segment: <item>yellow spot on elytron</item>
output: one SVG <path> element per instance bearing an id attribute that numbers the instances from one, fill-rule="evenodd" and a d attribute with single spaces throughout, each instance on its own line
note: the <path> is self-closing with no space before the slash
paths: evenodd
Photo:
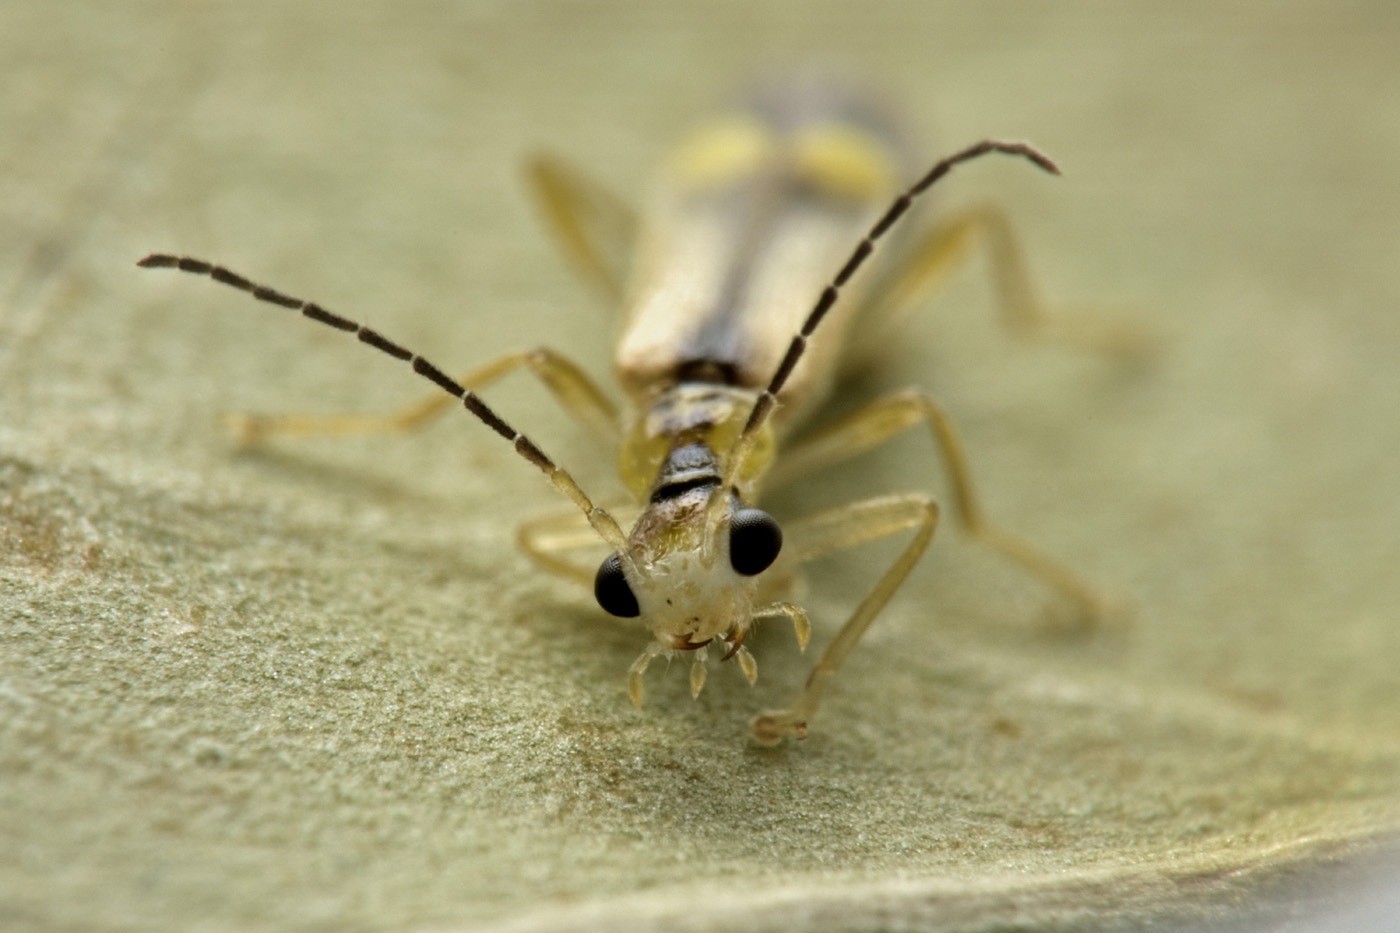
<path id="1" fill-rule="evenodd" d="M 712 124 L 689 138 L 673 154 L 669 162 L 669 170 L 683 188 L 702 188 L 720 186 L 759 170 L 770 162 L 775 145 L 774 135 L 764 124 L 753 118 L 738 116 Z"/>
<path id="2" fill-rule="evenodd" d="M 868 133 L 847 124 L 826 122 L 814 124 L 800 131 L 793 143 L 793 156 L 800 174 L 821 191 L 844 199 L 861 200 L 884 196 L 894 188 L 897 170 L 886 147 Z"/>

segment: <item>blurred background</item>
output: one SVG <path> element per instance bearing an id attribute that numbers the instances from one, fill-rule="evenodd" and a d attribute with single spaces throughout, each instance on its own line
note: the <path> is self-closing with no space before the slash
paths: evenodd
<path id="1" fill-rule="evenodd" d="M 1400 75 L 1400 7 L 1390 3 L 774 2 L 696 3 L 5 3 L 0 11 L 0 858 L 0 921 L 15 928 L 287 925 L 730 928 L 994 927 L 1016 917 L 1054 923 L 1216 922 L 1263 891 L 1269 918 L 1335 890 L 1296 875 L 1361 858 L 1394 830 L 1400 796 L 1400 498 L 1393 494 L 1400 394 Z M 1140 321 L 1154 343 L 1148 359 L 1107 359 L 1008 339 L 979 260 L 910 323 L 873 388 L 922 385 L 953 412 L 990 511 L 1131 607 L 1121 624 L 1074 637 L 1057 631 L 1052 597 L 948 528 L 843 673 L 809 742 L 771 755 L 745 747 L 746 717 L 799 685 L 806 668 L 779 634 L 763 642 L 757 691 L 719 673 L 699 704 L 659 670 L 641 714 L 626 704 L 624 671 L 645 640 L 600 620 L 588 597 L 534 571 L 511 545 L 519 517 L 554 505 L 536 476 L 474 425 L 444 422 L 411 439 L 314 440 L 240 452 L 218 425 L 225 411 L 383 410 L 421 392 L 402 371 L 206 282 L 133 268 L 151 250 L 201 255 L 367 323 L 456 370 L 541 341 L 567 350 L 605 379 L 612 317 L 567 271 L 525 196 L 519 167 L 530 152 L 553 151 L 638 205 L 652 170 L 679 136 L 753 83 L 801 70 L 858 79 L 902 118 L 927 160 L 985 136 L 1032 139 L 1066 170 L 1054 180 L 1009 163 L 970 166 L 948 179 L 940 204 L 998 203 L 1014 221 L 1047 302 L 1069 316 Z M 913 436 L 772 502 L 786 514 L 882 490 L 943 487 L 925 439 Z M 611 462 L 524 379 L 492 391 L 493 402 L 594 489 L 613 490 Z M 804 595 L 822 643 L 891 551 L 823 563 Z"/>

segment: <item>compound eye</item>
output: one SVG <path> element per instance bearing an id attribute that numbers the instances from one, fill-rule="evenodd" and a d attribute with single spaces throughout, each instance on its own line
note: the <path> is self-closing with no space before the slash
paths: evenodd
<path id="1" fill-rule="evenodd" d="M 640 616 L 640 609 L 635 596 L 626 580 L 618 553 L 614 552 L 601 564 L 595 577 L 594 590 L 596 600 L 605 611 L 614 616 L 627 618 Z"/>
<path id="2" fill-rule="evenodd" d="M 779 554 L 782 544 L 782 533 L 778 522 L 769 514 L 759 509 L 746 508 L 736 511 L 731 521 L 730 561 L 734 570 L 741 575 L 752 576 L 759 574 L 770 566 Z"/>

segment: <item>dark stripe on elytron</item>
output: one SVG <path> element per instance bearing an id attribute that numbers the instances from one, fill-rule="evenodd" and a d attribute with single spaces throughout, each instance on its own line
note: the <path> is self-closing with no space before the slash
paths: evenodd
<path id="1" fill-rule="evenodd" d="M 725 367 L 733 375 L 727 384 L 739 385 L 739 362 L 743 357 L 742 334 L 734 318 L 743 311 L 744 297 L 764 253 L 753 244 L 771 247 L 775 227 L 782 222 L 794 202 L 807 196 L 824 201 L 824 194 L 803 187 L 801 178 L 779 173 L 764 175 L 730 189 L 729 194 L 742 200 L 732 240 L 734 247 L 719 298 L 693 341 L 691 359 Z M 763 87 L 751 94 L 744 109 L 782 140 L 788 140 L 815 124 L 831 124 L 854 127 L 870 136 L 903 169 L 912 171 L 909 143 L 896 124 L 864 94 L 839 82 L 798 80 Z M 836 300 L 836 292 L 861 262 L 854 257 L 836 278 L 835 287 L 828 286 L 800 332 L 809 337 Z M 909 207 L 910 198 L 903 198 L 890 209 L 868 239 L 875 240 Z"/>
<path id="2" fill-rule="evenodd" d="M 731 214 L 726 237 L 732 252 L 723 261 L 724 275 L 718 293 L 689 344 L 689 359 L 710 362 L 737 376 L 741 357 L 742 331 L 737 325 L 754 272 L 763 254 L 773 243 L 772 232 L 778 222 L 780 194 L 772 189 L 784 183 L 784 179 L 765 173 L 757 177 L 748 179 L 714 197 L 724 202 L 719 209 Z"/>
<path id="3" fill-rule="evenodd" d="M 649 504 L 655 504 L 676 498 L 692 490 L 719 486 L 722 480 L 719 474 L 696 477 L 683 481 L 660 486 L 653 490 L 649 498 Z"/>
<path id="4" fill-rule="evenodd" d="M 675 370 L 674 379 L 676 383 L 698 383 L 737 386 L 738 372 L 734 363 L 703 358 L 691 358 L 680 363 Z"/>
<path id="5" fill-rule="evenodd" d="M 684 366 L 693 367 L 702 361 L 710 364 L 731 377 L 726 384 L 758 388 L 742 382 L 739 363 L 746 355 L 748 335 L 739 323 L 744 313 L 754 313 L 745 303 L 755 272 L 776 242 L 778 229 L 791 217 L 794 207 L 810 202 L 833 208 L 832 200 L 821 192 L 812 190 L 800 175 L 778 173 L 763 175 L 724 193 L 742 203 L 735 209 L 738 216 L 731 238 L 733 252 L 718 296 L 689 345 L 691 352 Z M 873 242 L 866 238 L 822 292 L 813 311 L 807 317 L 800 331 L 803 336 L 810 336 L 837 300 L 839 290 L 873 250 Z"/>

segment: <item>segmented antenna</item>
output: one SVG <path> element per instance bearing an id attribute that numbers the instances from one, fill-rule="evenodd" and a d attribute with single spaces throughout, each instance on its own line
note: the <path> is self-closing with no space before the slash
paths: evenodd
<path id="1" fill-rule="evenodd" d="M 603 509 L 594 505 L 567 471 L 557 466 L 529 438 L 517 431 L 489 407 L 472 391 L 461 385 L 423 357 L 393 342 L 370 328 L 333 313 L 318 305 L 253 282 L 221 266 L 197 259 L 163 254 L 151 254 L 136 263 L 143 268 L 173 268 L 193 274 L 207 276 L 217 282 L 251 294 L 255 299 L 300 312 L 304 316 L 339 331 L 354 334 L 359 341 L 409 364 L 415 372 L 462 402 L 467 410 L 512 445 L 516 453 L 545 473 L 553 485 L 583 511 L 594 530 L 627 561 L 627 539 L 615 520 Z"/>
<path id="2" fill-rule="evenodd" d="M 1026 143 L 984 140 L 937 162 L 925 175 L 899 196 L 862 239 L 844 265 L 823 291 L 798 333 L 794 335 L 783 358 L 768 385 L 756 401 L 744 428 L 730 450 L 723 489 L 731 487 L 756 438 L 758 432 L 772 414 L 779 394 L 804 354 L 808 342 L 838 298 L 842 288 L 873 252 L 876 244 L 911 206 L 914 200 L 959 164 L 995 152 L 1024 157 L 1047 172 L 1060 175 L 1059 168 L 1050 158 Z"/>

